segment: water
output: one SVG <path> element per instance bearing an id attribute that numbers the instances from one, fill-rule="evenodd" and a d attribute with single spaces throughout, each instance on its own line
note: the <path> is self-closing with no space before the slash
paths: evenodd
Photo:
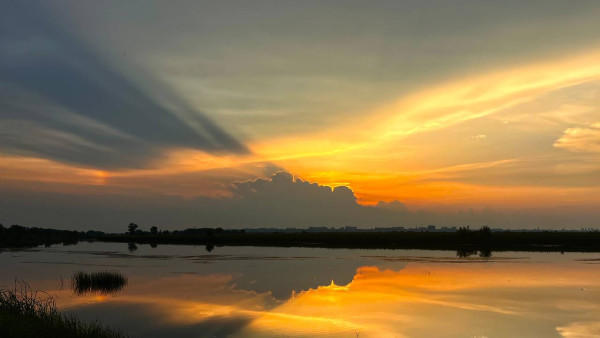
<path id="1" fill-rule="evenodd" d="M 506 252 L 494 253 L 489 259 L 476 256 L 461 258 L 451 251 L 325 249 L 307 248 L 218 247 L 209 253 L 203 246 L 145 245 L 130 246 L 120 243 L 81 243 L 77 245 L 0 252 L 0 287 L 13 287 L 15 278 L 27 281 L 31 287 L 54 295 L 60 308 L 85 320 L 96 320 L 138 337 L 384 337 L 600 337 L 600 253 L 546 253 Z M 70 276 L 77 271 L 107 271 L 120 271 L 128 277 L 128 285 L 118 293 L 76 295 L 70 288 Z"/>

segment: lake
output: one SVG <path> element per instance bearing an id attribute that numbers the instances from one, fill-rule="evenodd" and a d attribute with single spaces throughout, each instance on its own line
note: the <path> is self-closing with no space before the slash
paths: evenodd
<path id="1" fill-rule="evenodd" d="M 564 253 L 494 252 L 491 257 L 470 256 L 461 258 L 454 251 L 328 249 L 310 248 L 228 247 L 206 248 L 202 246 L 167 245 L 150 246 L 118 243 L 84 242 L 76 245 L 0 251 L 0 287 L 13 288 L 16 278 L 27 282 L 32 289 L 43 290 L 54 296 L 58 307 L 85 320 L 96 320 L 136 337 L 477 337 L 600 337 L 600 253 Z M 128 285 L 118 292 L 77 294 L 71 288 L 71 276 L 77 272 L 117 271 L 128 277 Z"/>

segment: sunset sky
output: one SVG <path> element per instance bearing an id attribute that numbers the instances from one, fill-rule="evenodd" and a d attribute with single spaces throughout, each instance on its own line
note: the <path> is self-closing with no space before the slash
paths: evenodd
<path id="1" fill-rule="evenodd" d="M 100 1 L 20 2 L 1 3 L 0 38 L 0 223 L 51 227 L 118 230 L 131 221 L 168 228 L 218 225 L 228 227 L 263 226 L 413 226 L 423 224 L 516 227 L 580 228 L 600 226 L 600 3 L 592 1 Z"/>

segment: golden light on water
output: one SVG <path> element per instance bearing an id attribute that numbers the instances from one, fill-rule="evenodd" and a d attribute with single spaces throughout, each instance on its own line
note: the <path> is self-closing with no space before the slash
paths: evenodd
<path id="1" fill-rule="evenodd" d="M 600 213 L 600 1 L 514 1 L 509 5 L 500 1 L 345 1 L 342 6 L 330 1 L 153 2 L 150 7 L 131 2 L 107 0 L 99 2 L 31 2 L 22 5 L 0 3 L 3 19 L 0 25 L 0 250 L 0 290 L 19 284 L 54 295 L 59 309 L 84 321 L 97 321 L 135 337 L 477 337 L 600 337 L 600 260 L 591 241 Z M 107 287 L 65 288 L 65 280 L 100 270 Z M 382 247 L 425 247 L 429 250 L 377 249 Z"/>
<path id="2" fill-rule="evenodd" d="M 134 279 L 123 293 L 112 296 L 91 296 L 75 299 L 65 294 L 59 298 L 63 307 L 71 307 L 81 304 L 101 302 L 108 304 L 146 304 L 150 315 L 166 325 L 181 326 L 213 320 L 240 318 L 248 322 L 238 336 L 251 337 L 286 337 L 318 336 L 345 337 L 349 335 L 371 337 L 431 336 L 441 329 L 436 323 L 445 323 L 441 336 L 508 336 L 522 334 L 533 336 L 578 330 L 590 334 L 598 334 L 597 326 L 578 323 L 586 319 L 577 317 L 578 322 L 572 323 L 574 315 L 590 318 L 600 314 L 598 284 L 600 272 L 593 264 L 579 263 L 532 263 L 515 258 L 495 259 L 491 262 L 471 262 L 449 258 L 429 263 L 409 263 L 399 270 L 370 266 L 358 267 L 351 282 L 345 285 L 330 284 L 307 290 L 296 290 L 289 299 L 274 300 L 270 293 L 259 293 L 233 287 L 235 279 L 232 275 L 213 275 L 201 276 L 185 275 L 146 282 Z"/>
<path id="3" fill-rule="evenodd" d="M 500 325 L 507 325 L 517 318 L 528 318 L 533 328 L 557 311 L 555 301 L 565 300 L 577 291 L 581 293 L 576 299 L 592 302 L 600 299 L 600 294 L 595 290 L 583 295 L 581 288 L 593 288 L 597 286 L 593 278 L 600 277 L 600 273 L 592 268 L 568 268 L 558 277 L 555 267 L 537 267 L 533 269 L 527 264 L 505 262 L 492 267 L 485 264 L 415 264 L 398 271 L 385 270 L 375 267 L 365 267 L 359 268 L 352 282 L 346 286 L 329 285 L 302 292 L 267 314 L 254 320 L 251 327 L 256 329 L 293 335 L 319 335 L 330 330 L 329 334 L 338 333 L 342 336 L 355 331 L 362 337 L 397 337 L 415 330 L 436 331 L 435 323 L 451 323 L 442 336 L 461 336 L 461 331 L 466 335 L 473 325 L 468 323 L 483 318 L 492 318 Z M 280 322 L 273 319 L 274 314 L 287 316 Z M 545 300 L 541 297 L 550 293 L 556 295 Z M 494 336 L 493 328 L 486 333 Z"/>

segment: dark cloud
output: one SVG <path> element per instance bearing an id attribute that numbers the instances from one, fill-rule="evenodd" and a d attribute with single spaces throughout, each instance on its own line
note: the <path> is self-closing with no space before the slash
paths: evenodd
<path id="1" fill-rule="evenodd" d="M 292 178 L 289 173 L 279 172 L 269 178 L 236 183 L 228 188 L 234 197 L 220 198 L 201 197 L 192 199 L 163 194 L 139 187 L 91 186 L 74 186 L 69 193 L 51 192 L 65 187 L 36 182 L 28 187 L 14 183 L 0 181 L 0 220 L 5 225 L 18 223 L 25 226 L 36 226 L 83 230 L 96 229 L 112 232 L 124 232 L 129 222 L 134 221 L 146 228 L 155 225 L 163 229 L 180 229 L 188 227 L 224 227 L 228 228 L 287 227 L 307 228 L 313 226 L 325 226 L 329 227 L 354 226 L 365 228 L 398 226 L 411 227 L 433 224 L 440 226 L 459 226 L 468 225 L 473 228 L 485 225 L 506 228 L 579 228 L 585 226 L 597 226 L 598 208 L 592 205 L 560 208 L 551 206 L 545 208 L 502 211 L 490 209 L 449 212 L 406 211 L 401 208 L 359 206 L 351 189 L 344 187 L 329 187 Z M 399 206 L 399 202 L 391 202 L 391 206 Z"/>
<path id="2" fill-rule="evenodd" d="M 253 318 L 246 316 L 214 316 L 189 324 L 168 323 L 164 318 L 166 309 L 156 305 L 126 303 L 122 302 L 98 304 L 92 306 L 86 305 L 71 308 L 68 313 L 73 314 L 82 319 L 92 322 L 100 318 L 111 327 L 130 333 L 134 337 L 187 337 L 199 338 L 204 337 L 225 337 L 237 333 L 250 323 Z"/>
<path id="3" fill-rule="evenodd" d="M 408 210 L 405 204 L 397 200 L 395 200 L 390 202 L 380 201 L 377 203 L 377 207 L 380 208 L 396 210 L 404 212 L 408 212 Z"/>
<path id="4" fill-rule="evenodd" d="M 268 223 L 283 226 L 294 226 L 302 224 L 323 225 L 341 225 L 349 221 L 353 214 L 360 208 L 353 193 L 348 187 L 342 186 L 332 188 L 328 186 L 324 186 L 299 179 L 294 180 L 293 176 L 287 172 L 279 172 L 267 179 L 259 179 L 245 182 L 235 183 L 232 190 L 238 197 L 232 201 L 237 212 L 244 212 L 246 222 L 255 225 L 259 225 L 267 218 L 271 218 Z"/>
<path id="5" fill-rule="evenodd" d="M 192 148 L 213 152 L 247 153 L 248 149 L 207 117 L 194 109 L 176 95 L 149 78 L 144 78 L 144 87 L 160 88 L 161 103 L 104 60 L 88 46 L 68 30 L 52 22 L 51 16 L 34 2 L 4 3 L 0 7 L 4 17 L 0 23 L 0 119 L 0 151 L 11 154 L 38 156 L 82 165 L 107 168 L 142 167 L 161 154 L 165 149 L 180 147 Z"/>

